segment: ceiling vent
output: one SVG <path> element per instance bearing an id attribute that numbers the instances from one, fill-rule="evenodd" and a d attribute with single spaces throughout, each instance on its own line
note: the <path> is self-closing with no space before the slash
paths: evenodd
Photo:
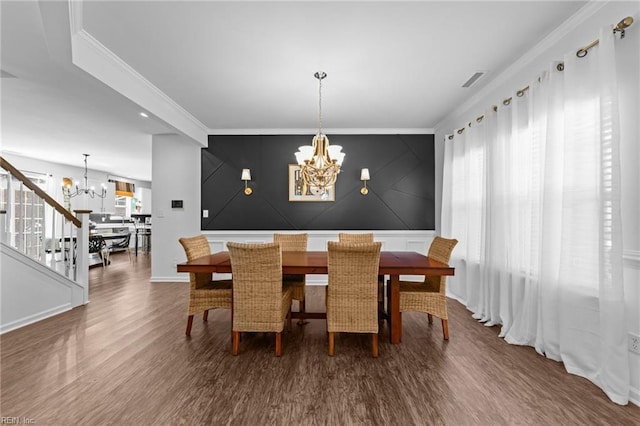
<path id="1" fill-rule="evenodd" d="M 468 88 L 470 87 L 478 81 L 485 73 L 480 71 L 475 73 L 461 86 L 464 88 Z"/>

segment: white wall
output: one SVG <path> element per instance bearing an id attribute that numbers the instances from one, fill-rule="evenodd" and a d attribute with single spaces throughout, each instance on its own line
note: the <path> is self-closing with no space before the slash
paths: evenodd
<path id="1" fill-rule="evenodd" d="M 618 70 L 620 91 L 619 95 L 621 127 L 622 209 L 624 237 L 624 271 L 626 310 L 628 314 L 628 331 L 640 336 L 640 166 L 640 119 L 640 2 L 594 2 L 586 6 L 557 30 L 521 58 L 476 95 L 436 126 L 436 178 L 437 208 L 440 209 L 441 201 L 443 150 L 445 136 L 462 127 L 494 105 L 500 105 L 501 100 L 508 97 L 516 90 L 525 86 L 547 68 L 552 61 L 561 60 L 565 53 L 575 51 L 597 38 L 601 27 L 617 23 L 626 16 L 632 16 L 636 22 L 626 32 L 625 38 L 616 42 L 619 49 Z M 631 369 L 632 401 L 640 406 L 640 356 L 630 353 Z M 440 215 L 437 215 L 437 229 L 440 229 Z"/>
<path id="2" fill-rule="evenodd" d="M 152 260 L 151 281 L 159 282 L 166 281 L 181 281 L 189 278 L 184 274 L 177 275 L 176 264 L 186 260 L 184 252 L 178 241 L 179 237 L 188 237 L 200 234 L 200 216 L 201 158 L 201 146 L 197 145 L 189 139 L 178 135 L 154 135 L 152 141 Z M 183 209 L 171 209 L 171 200 L 183 200 Z"/>
<path id="3" fill-rule="evenodd" d="M 0 249 L 2 260 L 2 266 L 0 273 L 0 334 L 41 320 L 66 311 L 83 304 L 85 289 L 80 285 L 55 272 L 51 271 L 48 267 L 36 262 L 1 242 Z"/>

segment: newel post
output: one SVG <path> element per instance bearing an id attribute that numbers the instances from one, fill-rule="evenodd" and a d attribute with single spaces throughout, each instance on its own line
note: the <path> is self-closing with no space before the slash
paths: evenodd
<path id="1" fill-rule="evenodd" d="M 81 226 L 77 231 L 76 242 L 77 240 L 76 259 L 76 282 L 83 287 L 84 291 L 83 300 L 83 304 L 89 303 L 89 285 L 88 281 L 89 259 L 89 214 L 93 211 L 89 210 L 74 210 L 75 215 L 81 222 Z"/>

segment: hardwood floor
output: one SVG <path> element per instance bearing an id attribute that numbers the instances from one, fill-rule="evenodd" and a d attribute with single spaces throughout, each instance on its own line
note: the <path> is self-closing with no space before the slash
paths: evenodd
<path id="1" fill-rule="evenodd" d="M 640 425 L 640 406 L 617 406 L 587 380 L 566 373 L 562 365 L 536 354 L 532 348 L 508 345 L 498 337 L 498 327 L 488 328 L 476 322 L 462 305 L 450 299 L 450 342 L 443 341 L 440 320 L 429 327 L 426 314 L 403 314 L 403 342 L 396 346 L 390 344 L 386 324 L 381 331 L 379 358 L 371 358 L 371 338 L 367 335 L 336 335 L 334 358 L 328 357 L 325 321 L 314 319 L 283 334 L 283 357 L 275 358 L 273 334 L 243 335 L 239 357 L 231 356 L 230 311 L 211 311 L 205 324 L 199 314 L 194 320 L 191 338 L 185 336 L 188 283 L 149 283 L 149 256 L 140 256 L 133 265 L 125 254 L 112 255 L 112 266 L 90 269 L 90 304 L 72 311 L 1 336 L 1 416 L 27 418 L 39 425 L 169 425 L 228 424 L 251 425 L 277 424 L 512 425 Z M 323 307 L 324 287 L 307 287 L 307 311 L 319 310 Z"/>

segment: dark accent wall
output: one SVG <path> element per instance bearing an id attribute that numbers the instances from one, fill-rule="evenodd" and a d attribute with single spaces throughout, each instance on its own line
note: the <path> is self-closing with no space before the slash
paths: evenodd
<path id="1" fill-rule="evenodd" d="M 209 147 L 202 150 L 202 162 L 201 209 L 209 211 L 209 218 L 202 218 L 201 230 L 435 230 L 434 186 L 434 134 L 416 135 L 328 135 L 331 144 L 342 145 L 346 156 L 336 184 L 335 202 L 288 202 L 288 164 L 294 164 L 297 147 L 311 144 L 312 135 L 273 135 L 209 136 Z M 368 183 L 369 193 L 366 197 L 360 194 L 360 172 L 361 168 L 369 168 L 371 179 Z M 248 183 L 254 191 L 249 197 L 243 193 L 244 185 L 240 178 L 243 167 L 251 169 L 252 180 Z"/>

